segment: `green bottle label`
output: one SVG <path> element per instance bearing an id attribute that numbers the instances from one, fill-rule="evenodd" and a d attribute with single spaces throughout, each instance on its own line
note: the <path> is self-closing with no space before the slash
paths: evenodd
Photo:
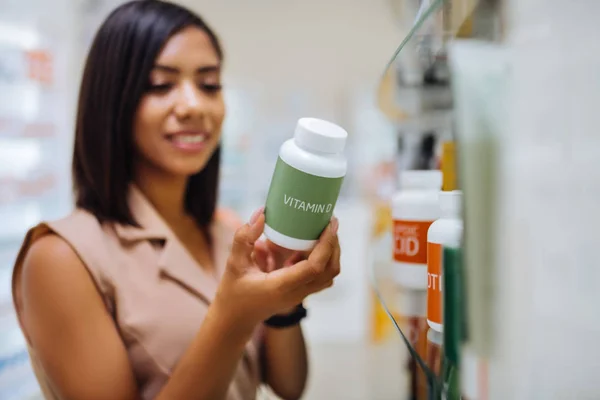
<path id="1" fill-rule="evenodd" d="M 330 221 L 340 190 L 344 177 L 334 178 L 320 177 L 297 170 L 278 158 L 266 202 L 265 209 L 266 224 L 271 228 L 280 233 L 296 239 L 309 240 L 316 240 Z"/>

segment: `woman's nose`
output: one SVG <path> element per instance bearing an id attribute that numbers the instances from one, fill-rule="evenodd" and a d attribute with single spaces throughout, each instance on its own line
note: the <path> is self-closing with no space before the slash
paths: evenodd
<path id="1" fill-rule="evenodd" d="M 195 84 L 187 83 L 183 83 L 179 91 L 177 102 L 175 108 L 175 112 L 179 118 L 188 118 L 202 115 L 203 111 L 203 104 L 202 94 Z"/>

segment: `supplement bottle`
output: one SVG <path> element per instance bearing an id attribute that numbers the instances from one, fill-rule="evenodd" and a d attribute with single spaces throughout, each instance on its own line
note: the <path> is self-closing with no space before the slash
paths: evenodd
<path id="1" fill-rule="evenodd" d="M 463 230 L 463 224 L 461 214 L 461 202 L 462 200 L 461 191 L 455 190 L 455 191 L 439 192 L 439 201 L 441 214 L 441 218 L 437 220 L 430 226 L 427 237 L 427 317 L 428 325 L 434 330 L 438 332 L 443 332 L 443 303 L 442 299 L 443 293 L 443 247 L 459 248 L 461 242 Z"/>
<path id="2" fill-rule="evenodd" d="M 427 290 L 427 232 L 430 226 L 439 216 L 438 198 L 442 182 L 441 172 L 437 170 L 423 170 L 421 171 L 405 171 L 401 173 L 400 182 L 400 191 L 394 195 L 392 202 L 393 234 L 394 242 L 393 257 L 394 261 L 392 276 L 396 283 L 408 289 Z"/>
<path id="3" fill-rule="evenodd" d="M 302 251 L 311 249 L 331 219 L 333 212 L 347 168 L 347 163 L 343 153 L 348 133 L 342 128 L 330 122 L 314 118 L 300 118 L 297 124 L 293 138 L 286 141 L 281 147 L 267 197 L 265 208 L 266 223 L 264 232 L 267 238 L 276 244 L 288 249 Z"/>

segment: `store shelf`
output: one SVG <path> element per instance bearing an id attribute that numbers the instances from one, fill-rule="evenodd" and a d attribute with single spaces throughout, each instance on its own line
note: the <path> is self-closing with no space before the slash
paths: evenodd
<path id="1" fill-rule="evenodd" d="M 433 112 L 440 110 L 450 110 L 452 106 L 452 94 L 448 85 L 418 85 L 413 86 L 398 86 L 395 100 L 396 106 L 403 110 L 407 115 L 416 115 L 432 111 Z"/>
<path id="2" fill-rule="evenodd" d="M 41 221 L 62 215 L 67 207 L 70 174 L 67 161 L 70 155 L 72 132 L 73 77 L 72 58 L 75 54 L 72 41 L 77 27 L 71 2 L 66 0 L 25 2 L 10 0 L 3 5 L 0 21 L 0 159 L 0 227 L 0 400 L 19 400 L 41 398 L 36 380 L 29 363 L 26 344 L 15 315 L 11 297 L 11 280 L 13 263 L 27 230 Z"/>
<path id="3" fill-rule="evenodd" d="M 56 125 L 49 122 L 29 122 L 11 118 L 0 118 L 0 139 L 16 139 L 25 138 L 46 139 L 50 138 L 51 139 L 56 138 L 58 133 Z"/>
<path id="4" fill-rule="evenodd" d="M 412 132 L 421 132 L 446 130 L 452 125 L 453 112 L 450 108 L 446 110 L 430 111 L 422 113 L 409 117 L 402 121 L 397 123 L 398 131 L 401 134 L 409 134 Z"/>
<path id="5" fill-rule="evenodd" d="M 38 176 L 34 176 L 29 179 L 24 179 L 4 178 L 0 176 L 0 207 L 12 204 L 19 203 L 35 199 L 40 202 L 44 201 L 46 196 L 50 196 L 58 190 L 58 180 L 54 173 L 49 172 Z"/>
<path id="6" fill-rule="evenodd" d="M 458 0 L 434 0 L 422 3 L 413 27 L 398 49 L 384 72 L 379 89 L 380 105 L 387 107 L 386 115 L 395 126 L 399 144 L 398 167 L 402 164 L 418 169 L 431 168 L 432 160 L 437 162 L 436 145 L 453 131 L 454 101 L 446 53 L 446 42 L 455 35 L 463 20 L 456 13 L 462 3 Z M 374 261 L 374 284 L 383 301 L 401 330 L 403 335 L 398 332 L 398 340 L 407 345 L 414 368 L 412 372 L 413 381 L 409 397 L 417 399 L 456 399 L 457 381 L 449 379 L 457 370 L 458 366 L 450 362 L 444 351 L 448 350 L 438 335 L 431 335 L 426 320 L 425 292 L 415 292 L 394 284 L 390 284 L 391 276 L 390 268 L 375 269 Z M 387 255 L 380 266 L 388 266 L 390 262 Z M 415 160 L 406 161 L 412 155 Z M 390 323 L 390 330 L 396 326 Z M 462 18 L 468 17 L 463 13 Z"/>
<path id="7" fill-rule="evenodd" d="M 31 366 L 26 344 L 25 340 L 21 332 L 14 312 L 0 314 L 0 336 L 3 340 L 0 343 L 0 398 L 5 399 L 21 399 L 39 395 L 39 389 Z"/>
<path id="8" fill-rule="evenodd" d="M 13 243 L 18 240 L 22 240 L 28 229 L 35 225 L 42 220 L 41 205 L 34 202 L 24 203 L 0 207 L 0 220 L 2 223 L 0 226 L 0 243 L 6 242 L 7 243 L 11 242 Z"/>

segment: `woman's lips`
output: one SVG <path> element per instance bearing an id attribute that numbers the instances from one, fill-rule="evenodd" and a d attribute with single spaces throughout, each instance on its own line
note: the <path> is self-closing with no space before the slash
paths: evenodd
<path id="1" fill-rule="evenodd" d="M 183 132 L 178 132 L 166 135 L 166 139 L 177 149 L 189 152 L 196 152 L 200 151 L 204 149 L 207 143 L 210 136 L 206 132 L 196 131 L 185 131 Z"/>

